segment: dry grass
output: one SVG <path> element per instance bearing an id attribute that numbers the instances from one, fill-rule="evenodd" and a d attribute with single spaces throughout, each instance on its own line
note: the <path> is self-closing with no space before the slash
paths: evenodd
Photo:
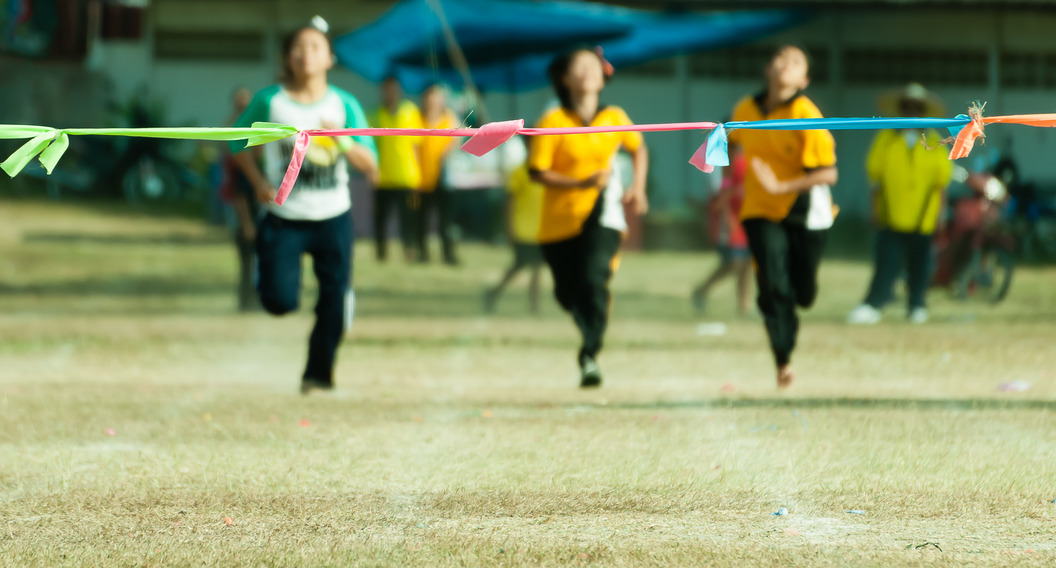
<path id="1" fill-rule="evenodd" d="M 864 291 L 866 266 L 833 261 L 823 267 L 823 301 L 806 319 L 797 361 L 801 379 L 790 394 L 776 394 L 760 323 L 732 321 L 723 337 L 697 337 L 685 294 L 714 260 L 699 254 L 628 255 L 616 280 L 615 316 L 603 362 L 607 386 L 591 394 L 575 390 L 574 329 L 549 300 L 541 317 L 529 317 L 523 288 L 511 289 L 494 318 L 479 315 L 480 292 L 508 260 L 505 250 L 467 246 L 464 269 L 374 264 L 369 245 L 359 250 L 356 276 L 360 309 L 353 338 L 342 347 L 339 369 L 341 396 L 302 398 L 295 394 L 311 312 L 283 319 L 233 313 L 233 253 L 221 233 L 184 221 L 28 202 L 1 202 L 0 207 L 0 565 L 240 566 L 831 565 L 1051 565 L 1056 559 L 1056 380 L 1054 269 L 1030 269 L 1018 275 L 1010 300 L 997 308 L 959 305 L 933 294 L 934 323 L 914 328 L 895 318 L 875 328 L 847 328 L 840 319 Z M 714 318 L 732 318 L 732 289 L 716 295 Z M 997 385 L 1014 379 L 1034 384 L 1025 394 L 998 393 Z"/>

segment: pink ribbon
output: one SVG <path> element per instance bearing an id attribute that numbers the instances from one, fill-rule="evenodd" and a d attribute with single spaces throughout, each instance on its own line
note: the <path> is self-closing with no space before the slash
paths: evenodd
<path id="1" fill-rule="evenodd" d="M 460 147 L 466 152 L 479 157 L 489 152 L 518 134 L 531 136 L 546 135 L 563 135 L 593 133 L 638 132 L 659 132 L 689 130 L 708 130 L 716 128 L 719 124 L 712 122 L 693 122 L 661 124 L 596 126 L 556 128 L 525 128 L 523 119 L 484 124 L 478 128 L 438 129 L 374 128 L 361 128 L 318 130 L 304 130 L 298 132 L 290 162 L 275 198 L 275 203 L 281 206 L 286 201 L 296 181 L 312 136 L 414 136 L 471 137 Z M 703 171 L 709 172 L 714 169 L 705 162 L 705 145 L 700 145 L 691 162 Z"/>
<path id="2" fill-rule="evenodd" d="M 683 122 L 685 123 L 643 124 L 549 128 L 520 127 L 512 134 L 529 135 L 557 135 L 595 133 L 630 132 L 660 132 L 690 130 L 709 130 L 717 127 L 719 123 L 709 122 Z M 490 123 L 478 128 L 435 129 L 385 128 L 359 128 L 324 130 L 309 130 L 301 131 L 312 136 L 431 136 L 454 137 L 471 137 L 485 129 L 493 133 L 497 131 L 489 128 L 494 125 L 503 125 L 515 123 L 523 124 L 523 118 L 518 120 Z M 505 131 L 506 126 L 498 127 Z"/>
<path id="3" fill-rule="evenodd" d="M 290 162 L 274 201 L 276 204 L 281 206 L 286 200 L 292 190 L 298 176 L 308 147 L 310 143 L 310 136 L 312 135 L 310 131 L 299 131 L 295 142 Z"/>

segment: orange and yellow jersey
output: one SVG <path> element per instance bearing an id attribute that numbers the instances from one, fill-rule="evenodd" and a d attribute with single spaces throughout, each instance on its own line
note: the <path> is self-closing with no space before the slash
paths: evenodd
<path id="1" fill-rule="evenodd" d="M 451 146 L 455 141 L 455 137 L 425 136 L 421 138 L 420 149 L 421 191 L 430 192 L 435 190 L 438 186 L 443 166 L 443 162 Z M 456 117 L 450 110 L 446 110 L 436 122 L 430 122 L 423 117 L 424 127 L 428 129 L 450 129 L 456 127 Z"/>
<path id="2" fill-rule="evenodd" d="M 610 167 L 612 158 L 621 146 L 634 153 L 643 143 L 642 133 L 634 132 L 536 136 L 531 140 L 528 162 L 528 168 L 538 171 L 552 171 L 577 179 L 584 179 Z M 596 203 L 603 188 L 596 187 L 580 188 L 544 187 L 541 224 L 537 242 L 548 243 L 569 239 L 579 234 Z M 546 112 L 536 126 L 540 128 L 629 125 L 633 124 L 621 108 L 614 106 L 606 106 L 599 110 L 589 125 L 583 123 L 576 113 L 560 106 Z"/>
<path id="3" fill-rule="evenodd" d="M 742 129 L 730 131 L 729 142 L 740 144 L 747 159 L 759 158 L 771 167 L 780 181 L 802 177 L 806 171 L 835 165 L 836 161 L 834 138 L 828 130 L 755 130 Z M 750 166 L 745 179 L 744 201 L 741 212 L 741 219 L 761 218 L 779 222 L 787 217 L 799 194 L 770 194 L 760 184 Z M 754 97 L 748 97 L 739 102 L 733 113 L 732 121 L 752 121 L 778 119 L 822 118 L 822 114 L 810 99 L 800 93 L 769 112 L 764 111 L 765 93 Z"/>

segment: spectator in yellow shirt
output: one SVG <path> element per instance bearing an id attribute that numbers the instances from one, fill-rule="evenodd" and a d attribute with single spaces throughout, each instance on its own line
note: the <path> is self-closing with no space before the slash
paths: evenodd
<path id="1" fill-rule="evenodd" d="M 873 324 L 880 321 L 882 308 L 891 300 L 895 282 L 904 267 L 907 275 L 909 321 L 918 325 L 928 320 L 925 297 L 931 274 L 931 243 L 945 199 L 945 190 L 951 178 L 952 165 L 940 143 L 941 138 L 936 131 L 915 129 L 882 130 L 876 137 L 867 157 L 867 172 L 873 191 L 875 220 L 878 226 L 875 246 L 874 273 L 864 302 L 849 313 L 847 322 L 855 324 Z M 909 84 L 899 99 L 899 115 L 906 117 L 924 117 L 931 96 L 920 84 Z"/>
<path id="2" fill-rule="evenodd" d="M 387 224 L 393 208 L 398 212 L 400 238 L 403 244 L 405 258 L 409 261 L 417 260 L 415 248 L 415 211 L 417 207 L 417 195 L 422 183 L 420 160 L 421 137 L 403 136 L 385 136 L 376 138 L 379 164 L 379 177 L 377 189 L 374 193 L 374 213 L 373 217 L 377 260 L 384 261 L 387 256 Z M 382 104 L 374 118 L 374 126 L 380 128 L 422 128 L 422 120 L 417 106 L 412 102 L 403 98 L 402 89 L 396 77 L 389 77 L 382 82 Z"/>
<path id="3" fill-rule="evenodd" d="M 530 269 L 529 304 L 532 313 L 538 313 L 540 272 L 543 264 L 543 257 L 538 241 L 538 237 L 541 221 L 544 189 L 542 185 L 531 180 L 527 164 L 512 171 L 507 186 L 507 224 L 514 255 L 513 262 L 497 285 L 485 292 L 484 306 L 486 312 L 491 313 L 502 291 L 523 268 Z"/>
<path id="4" fill-rule="evenodd" d="M 424 262 L 430 261 L 427 241 L 430 217 L 436 216 L 438 232 L 441 240 L 443 261 L 449 265 L 457 265 L 451 215 L 451 191 L 443 184 L 443 164 L 454 146 L 455 138 L 447 137 L 427 136 L 422 138 L 420 147 L 421 157 L 421 169 L 420 206 L 418 210 L 416 233 L 419 261 Z M 422 103 L 424 127 L 431 129 L 448 129 L 458 126 L 454 113 L 447 107 L 443 87 L 439 84 L 433 84 L 426 88 L 422 95 Z"/>
<path id="5" fill-rule="evenodd" d="M 751 254 L 756 265 L 757 303 L 764 319 L 777 369 L 778 388 L 790 387 L 794 377 L 790 363 L 799 328 L 797 307 L 810 308 L 817 296 L 817 274 L 833 214 L 831 198 L 828 188 L 837 181 L 835 142 L 828 130 L 783 131 L 735 130 L 730 133 L 730 142 L 741 145 L 750 165 L 745 180 L 745 192 L 741 215 Z M 805 51 L 795 46 L 780 47 L 765 69 L 767 89 L 756 96 L 743 99 L 733 113 L 733 121 L 753 121 L 771 119 L 821 118 L 820 110 L 802 92 L 809 84 L 809 64 Z"/>

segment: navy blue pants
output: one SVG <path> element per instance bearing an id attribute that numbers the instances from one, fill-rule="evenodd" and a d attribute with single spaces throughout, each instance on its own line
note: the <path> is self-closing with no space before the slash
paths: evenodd
<path id="1" fill-rule="evenodd" d="M 906 271 L 909 292 L 908 305 L 909 310 L 925 307 L 925 297 L 931 275 L 931 250 L 932 236 L 927 234 L 899 232 L 888 229 L 883 229 L 877 232 L 876 240 L 874 273 L 865 302 L 876 309 L 880 309 L 892 299 L 895 284 L 904 267 Z"/>
<path id="2" fill-rule="evenodd" d="M 809 230 L 802 224 L 788 221 L 776 222 L 758 218 L 744 220 L 742 224 L 747 234 L 750 250 L 756 266 L 757 304 L 763 316 L 777 367 L 789 364 L 796 343 L 799 326 L 797 307 L 808 308 L 813 305 L 818 292 L 817 275 L 826 241 L 827 230 Z"/>
<path id="3" fill-rule="evenodd" d="M 302 221 L 286 220 L 269 213 L 261 222 L 258 232 L 259 292 L 262 306 L 271 314 L 282 315 L 297 310 L 300 301 L 302 254 L 310 255 L 319 290 L 315 311 L 316 321 L 309 340 L 308 357 L 303 378 L 332 386 L 336 352 L 342 338 L 344 327 L 344 298 L 350 282 L 353 236 L 351 216 L 347 213 L 323 221 Z"/>
<path id="4" fill-rule="evenodd" d="M 603 345 L 604 335 L 607 328 L 611 299 L 609 284 L 613 274 L 613 262 L 618 253 L 622 240 L 621 232 L 600 226 L 597 214 L 592 214 L 585 224 L 582 233 L 565 240 L 540 245 L 543 257 L 550 268 L 554 283 L 555 297 L 562 308 L 570 313 L 581 334 L 582 344 L 578 358 L 580 365 L 587 356 L 596 359 Z"/>

